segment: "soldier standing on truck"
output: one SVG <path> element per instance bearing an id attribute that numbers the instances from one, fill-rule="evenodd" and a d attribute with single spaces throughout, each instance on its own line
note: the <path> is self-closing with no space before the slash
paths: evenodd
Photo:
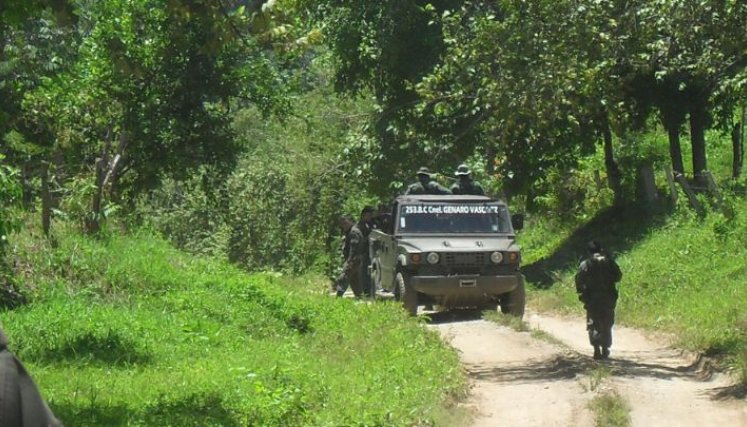
<path id="1" fill-rule="evenodd" d="M 591 241 L 586 245 L 590 256 L 581 263 L 575 278 L 576 289 L 587 313 L 587 327 L 590 343 L 594 349 L 594 360 L 605 359 L 609 357 L 612 340 L 612 327 L 614 323 L 615 308 L 618 297 L 618 292 L 615 285 L 623 277 L 619 267 L 611 255 L 604 251 L 601 244 L 596 241 Z"/>
<path id="2" fill-rule="evenodd" d="M 483 187 L 477 182 L 472 180 L 470 170 L 466 164 L 460 164 L 455 173 L 458 179 L 457 183 L 453 184 L 450 190 L 452 194 L 459 195 L 485 195 Z"/>
<path id="3" fill-rule="evenodd" d="M 449 190 L 432 180 L 432 175 L 427 167 L 421 167 L 417 172 L 418 182 L 412 184 L 406 189 L 405 195 L 423 195 L 428 194 L 437 195 L 452 194 Z"/>

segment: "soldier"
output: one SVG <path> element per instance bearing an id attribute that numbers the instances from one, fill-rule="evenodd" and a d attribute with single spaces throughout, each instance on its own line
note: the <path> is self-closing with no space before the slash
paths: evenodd
<path id="1" fill-rule="evenodd" d="M 594 348 L 594 360 L 609 358 L 609 349 L 612 343 L 612 327 L 614 323 L 614 312 L 618 296 L 618 292 L 615 285 L 623 277 L 619 267 L 610 254 L 606 253 L 598 241 L 590 241 L 587 245 L 590 256 L 581 263 L 575 278 L 576 289 L 587 313 L 587 327 L 590 343 Z"/>
<path id="2" fill-rule="evenodd" d="M 376 212 L 373 217 L 373 223 L 372 227 L 387 233 L 391 233 L 390 229 L 392 224 L 391 223 L 391 207 L 386 204 L 379 204 Z"/>
<path id="3" fill-rule="evenodd" d="M 370 294 L 368 275 L 369 251 L 368 236 L 371 230 L 370 225 L 374 209 L 370 206 L 365 206 L 361 213 L 359 222 L 353 225 L 350 229 L 348 235 L 349 240 L 347 250 L 345 263 L 343 269 L 356 298 L 360 298 L 363 293 Z"/>
<path id="4" fill-rule="evenodd" d="M 342 248 L 342 255 L 344 260 L 346 259 L 350 250 L 350 232 L 354 224 L 353 218 L 347 214 L 339 217 L 339 225 L 344 237 Z M 346 291 L 349 285 L 349 283 L 345 269 L 345 265 L 344 264 L 342 270 L 334 282 L 336 295 L 341 298 Z"/>
<path id="5" fill-rule="evenodd" d="M 406 190 L 405 195 L 417 195 L 430 194 L 437 195 L 452 194 L 449 190 L 431 179 L 432 177 L 428 167 L 421 167 L 417 173 L 418 180 L 419 182 L 411 184 Z"/>
<path id="6" fill-rule="evenodd" d="M 375 210 L 372 206 L 366 205 L 362 210 L 360 219 L 357 225 L 358 229 L 361 231 L 363 238 L 359 243 L 359 253 L 361 257 L 360 278 L 360 286 L 364 295 L 368 296 L 372 296 L 371 285 L 371 280 L 370 273 L 368 269 L 370 262 L 369 236 L 374 226 L 374 221 L 373 221 Z"/>
<path id="7" fill-rule="evenodd" d="M 7 340 L 1 328 L 0 331 L 0 427 L 58 427 L 62 425 L 55 417 L 42 398 L 35 384 L 23 365 L 7 347 Z"/>
<path id="8" fill-rule="evenodd" d="M 471 176 L 471 172 L 466 164 L 460 164 L 455 173 L 459 181 L 451 186 L 451 193 L 459 195 L 485 195 L 484 189 L 482 187 L 478 182 L 472 180 Z"/>

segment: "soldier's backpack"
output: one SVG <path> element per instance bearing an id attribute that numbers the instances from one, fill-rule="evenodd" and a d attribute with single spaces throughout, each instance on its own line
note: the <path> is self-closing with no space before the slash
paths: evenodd
<path id="1" fill-rule="evenodd" d="M 599 254 L 595 254 L 582 263 L 580 270 L 576 277 L 576 281 L 577 291 L 582 295 L 584 300 L 589 301 L 617 301 L 618 293 L 615 283 L 621 279 L 622 273 L 614 260 L 610 256 Z"/>

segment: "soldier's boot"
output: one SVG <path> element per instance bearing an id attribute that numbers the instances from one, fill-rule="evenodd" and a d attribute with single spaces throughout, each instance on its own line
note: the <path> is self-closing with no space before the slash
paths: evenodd
<path id="1" fill-rule="evenodd" d="M 595 345 L 594 348 L 593 360 L 598 360 L 602 359 L 602 354 L 599 346 Z"/>
<path id="2" fill-rule="evenodd" d="M 602 355 L 601 355 L 603 359 L 605 359 L 609 358 L 610 352 L 609 347 L 604 347 L 602 351 Z"/>

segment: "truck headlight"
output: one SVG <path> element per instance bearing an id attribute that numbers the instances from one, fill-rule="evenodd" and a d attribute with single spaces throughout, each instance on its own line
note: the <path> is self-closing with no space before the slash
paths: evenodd
<path id="1" fill-rule="evenodd" d="M 492 252 L 490 256 L 491 262 L 495 263 L 493 264 L 498 264 L 502 262 L 503 260 L 503 256 L 502 252 Z"/>
<path id="2" fill-rule="evenodd" d="M 435 252 L 431 252 L 427 255 L 426 259 L 429 264 L 436 264 L 439 262 L 440 258 L 439 254 Z"/>

